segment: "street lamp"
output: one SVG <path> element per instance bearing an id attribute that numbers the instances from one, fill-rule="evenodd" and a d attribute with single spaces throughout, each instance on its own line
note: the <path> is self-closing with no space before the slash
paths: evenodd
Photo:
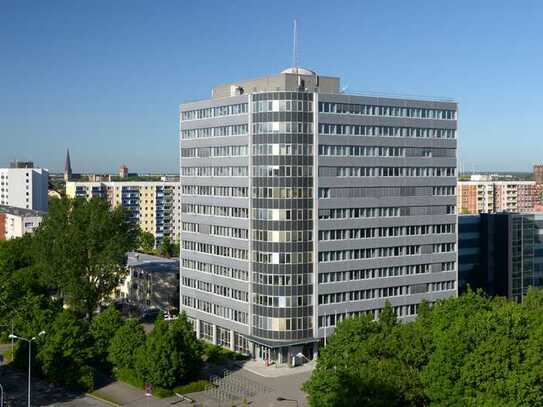
<path id="1" fill-rule="evenodd" d="M 297 407 L 298 407 L 299 403 L 298 405 L 298 400 L 294 399 L 289 399 L 282 397 L 277 397 L 277 399 L 276 400 L 280 402 L 284 401 L 288 401 L 295 402 Z"/>
<path id="2" fill-rule="evenodd" d="M 29 339 L 19 336 L 12 334 L 8 335 L 10 339 L 16 339 L 26 341 L 28 344 L 29 353 L 28 354 L 28 407 L 31 407 L 31 343 L 36 340 L 45 334 L 45 331 L 42 330 L 42 331 L 38 333 L 39 334 L 35 336 L 30 339 Z"/>

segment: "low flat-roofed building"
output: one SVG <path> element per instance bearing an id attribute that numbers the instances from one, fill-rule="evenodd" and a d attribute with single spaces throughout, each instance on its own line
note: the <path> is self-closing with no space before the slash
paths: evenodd
<path id="1" fill-rule="evenodd" d="M 127 302 L 141 309 L 156 308 L 163 310 L 168 310 L 179 307 L 179 258 L 168 258 L 135 252 L 129 252 L 127 255 L 127 263 L 128 273 L 116 293 L 116 299 Z"/>
<path id="2" fill-rule="evenodd" d="M 46 212 L 1 205 L 0 206 L 0 240 L 8 240 L 20 237 L 27 233 L 32 233 L 40 224 Z"/>

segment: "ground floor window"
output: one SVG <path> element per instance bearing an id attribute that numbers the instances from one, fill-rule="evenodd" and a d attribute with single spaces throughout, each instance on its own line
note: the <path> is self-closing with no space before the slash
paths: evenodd
<path id="1" fill-rule="evenodd" d="M 237 333 L 234 333 L 234 349 L 235 351 L 246 355 L 250 354 L 249 345 L 249 341 L 243 336 Z"/>
<path id="2" fill-rule="evenodd" d="M 217 326 L 217 344 L 224 347 L 229 348 L 230 348 L 231 344 L 230 335 L 230 330 Z"/>
<path id="3" fill-rule="evenodd" d="M 213 324 L 208 323 L 201 320 L 200 321 L 200 338 L 209 341 L 209 342 L 213 342 L 213 336 L 214 338 L 213 331 Z"/>

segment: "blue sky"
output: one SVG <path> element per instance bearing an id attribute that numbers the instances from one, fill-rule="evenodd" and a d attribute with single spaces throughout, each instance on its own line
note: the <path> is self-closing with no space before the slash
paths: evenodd
<path id="1" fill-rule="evenodd" d="M 112 171 L 125 162 L 132 171 L 176 171 L 178 163 L 178 105 L 182 101 L 207 97 L 214 84 L 275 73 L 292 64 L 292 19 L 298 18 L 299 63 L 324 75 L 338 75 L 350 90 L 454 97 L 460 104 L 460 161 L 465 170 L 530 170 L 532 163 L 543 160 L 541 121 L 543 114 L 543 2 L 531 1 L 345 1 L 229 1 L 51 0 L 46 1 L 0 0 L 0 167 L 14 158 L 31 160 L 54 171 L 62 169 L 66 147 L 71 148 L 73 171 Z"/>

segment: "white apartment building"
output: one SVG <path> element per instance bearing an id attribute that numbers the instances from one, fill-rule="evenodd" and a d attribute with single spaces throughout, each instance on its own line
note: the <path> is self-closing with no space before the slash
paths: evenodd
<path id="1" fill-rule="evenodd" d="M 43 211 L 48 211 L 48 179 L 49 175 L 48 170 L 39 168 L 0 168 L 0 205 L 4 205 L 13 207 Z"/>
<path id="2" fill-rule="evenodd" d="M 0 205 L 0 240 L 8 240 L 20 237 L 27 233 L 32 233 L 40 224 L 46 212 Z"/>

